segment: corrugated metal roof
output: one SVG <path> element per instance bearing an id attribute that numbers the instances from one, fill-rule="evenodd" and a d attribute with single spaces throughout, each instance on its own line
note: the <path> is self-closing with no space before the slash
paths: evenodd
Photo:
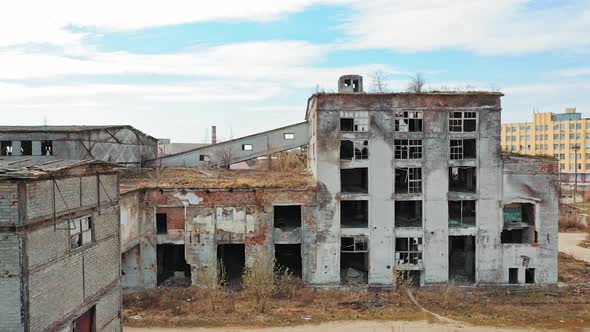
<path id="1" fill-rule="evenodd" d="M 51 173 L 67 169 L 84 165 L 96 164 L 113 165 L 106 162 L 95 160 L 65 160 L 54 158 L 46 159 L 48 158 L 28 158 L 16 159 L 13 158 L 9 159 L 0 159 L 0 178 L 12 178 L 21 179 L 36 178 L 51 174 Z"/>
<path id="2" fill-rule="evenodd" d="M 133 130 L 142 134 L 152 139 L 157 141 L 157 139 L 153 137 L 130 125 L 67 125 L 65 126 L 0 126 L 0 133 L 38 133 L 42 132 L 65 133 L 76 133 L 96 130 L 128 128 L 128 129 Z"/>

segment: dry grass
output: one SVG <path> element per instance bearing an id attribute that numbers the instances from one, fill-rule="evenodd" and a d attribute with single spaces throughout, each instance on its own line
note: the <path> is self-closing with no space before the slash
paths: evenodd
<path id="1" fill-rule="evenodd" d="M 569 283 L 590 283 L 590 264 L 583 261 L 577 259 L 567 254 L 563 253 L 559 253 L 559 281 Z"/>
<path id="2" fill-rule="evenodd" d="M 560 203 L 559 208 L 559 232 L 575 232 L 586 229 L 586 227 L 581 221 L 580 213 L 580 209 L 568 204 Z"/>
<path id="3" fill-rule="evenodd" d="M 583 248 L 590 249 L 590 226 L 588 227 L 589 233 L 589 234 L 587 238 L 578 245 Z"/>

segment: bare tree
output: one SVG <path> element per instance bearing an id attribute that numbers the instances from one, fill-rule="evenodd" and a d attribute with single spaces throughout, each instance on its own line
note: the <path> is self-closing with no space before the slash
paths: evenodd
<path id="1" fill-rule="evenodd" d="M 426 82 L 422 74 L 421 73 L 417 73 L 416 75 L 412 77 L 408 85 L 407 91 L 413 93 L 419 93 L 423 92 Z"/>
<path id="2" fill-rule="evenodd" d="M 225 168 L 229 169 L 233 158 L 233 151 L 231 145 L 232 144 L 224 144 L 219 146 L 214 150 L 215 162 L 217 163 L 217 167 L 220 168 Z"/>
<path id="3" fill-rule="evenodd" d="M 370 77 L 372 81 L 371 91 L 373 92 L 380 93 L 384 93 L 388 91 L 388 85 L 386 81 L 385 73 L 382 70 L 378 70 L 371 74 Z"/>

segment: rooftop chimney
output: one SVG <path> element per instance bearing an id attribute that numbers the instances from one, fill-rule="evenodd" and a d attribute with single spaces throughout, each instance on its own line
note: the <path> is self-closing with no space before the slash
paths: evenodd
<path id="1" fill-rule="evenodd" d="M 358 75 L 344 75 L 339 78 L 338 85 L 338 93 L 363 93 L 363 80 L 362 76 Z"/>
<path id="2" fill-rule="evenodd" d="M 211 144 L 217 144 L 217 143 L 216 126 L 214 126 L 216 125 L 212 126 L 212 131 Z"/>

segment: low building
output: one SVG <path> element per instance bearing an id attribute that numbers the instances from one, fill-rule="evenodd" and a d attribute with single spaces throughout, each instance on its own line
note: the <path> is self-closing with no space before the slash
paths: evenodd
<path id="1" fill-rule="evenodd" d="M 118 176 L 110 164 L 98 161 L 66 161 L 0 160 L 0 320 L 3 331 L 121 331 L 121 305 L 119 233 Z"/>

